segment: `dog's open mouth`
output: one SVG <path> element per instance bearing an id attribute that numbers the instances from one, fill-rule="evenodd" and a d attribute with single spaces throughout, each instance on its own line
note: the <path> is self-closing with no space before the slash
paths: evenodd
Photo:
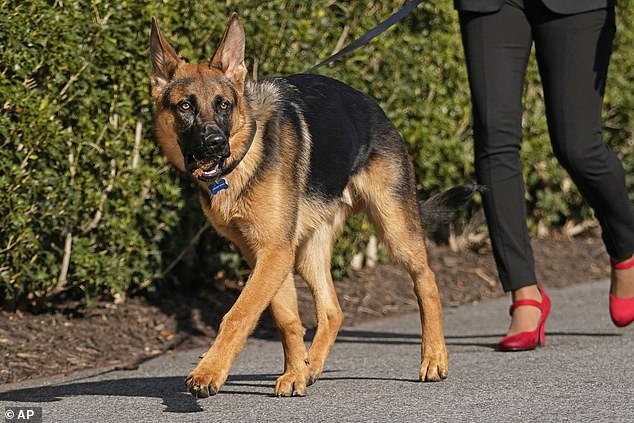
<path id="1" fill-rule="evenodd" d="M 202 181 L 207 182 L 215 182 L 220 176 L 224 167 L 224 158 L 219 160 L 210 162 L 199 165 L 192 173 L 193 176 Z"/>

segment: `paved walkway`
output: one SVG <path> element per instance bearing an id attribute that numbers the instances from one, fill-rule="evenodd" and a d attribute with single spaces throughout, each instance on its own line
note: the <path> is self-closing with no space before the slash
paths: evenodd
<path id="1" fill-rule="evenodd" d="M 283 366 L 280 342 L 252 339 L 235 364 L 227 384 L 217 396 L 197 401 L 185 392 L 183 378 L 195 363 L 201 350 L 168 354 L 142 364 L 138 370 L 103 373 L 92 371 L 34 382 L 0 386 L 0 406 L 43 407 L 43 422 L 158 422 L 162 421 L 281 422 L 411 421 L 438 422 L 552 421 L 591 422 L 634 422 L 634 327 L 619 330 L 612 325 L 607 312 L 607 280 L 548 292 L 553 302 L 553 311 L 547 327 L 547 347 L 524 353 L 500 353 L 492 349 L 506 326 L 507 300 L 503 299 L 444 309 L 445 330 L 450 356 L 450 377 L 442 383 L 422 384 L 416 381 L 419 363 L 419 321 L 415 314 L 344 329 L 341 333 L 321 379 L 309 388 L 306 398 L 276 398 L 271 396 L 273 382 Z"/>

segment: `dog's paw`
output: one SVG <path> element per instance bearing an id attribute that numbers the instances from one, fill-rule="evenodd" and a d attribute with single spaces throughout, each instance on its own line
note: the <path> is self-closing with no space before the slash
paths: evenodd
<path id="1" fill-rule="evenodd" d="M 447 378 L 448 372 L 448 360 L 447 353 L 445 348 L 441 348 L 436 352 L 431 352 L 425 351 L 421 364 L 419 376 L 422 382 L 437 382 Z"/>
<path id="2" fill-rule="evenodd" d="M 195 398 L 204 398 L 215 395 L 220 389 L 227 377 L 222 377 L 219 373 L 202 369 L 199 366 L 189 374 L 185 381 L 188 390 Z"/>
<path id="3" fill-rule="evenodd" d="M 276 381 L 274 392 L 276 396 L 281 397 L 299 396 L 302 397 L 306 395 L 306 388 L 309 375 L 308 366 L 306 369 L 300 370 L 289 371 L 281 375 Z"/>
<path id="4" fill-rule="evenodd" d="M 313 384 L 318 380 L 322 373 L 323 369 L 323 363 L 315 363 L 311 361 L 309 366 L 309 370 L 308 385 L 309 386 Z"/>

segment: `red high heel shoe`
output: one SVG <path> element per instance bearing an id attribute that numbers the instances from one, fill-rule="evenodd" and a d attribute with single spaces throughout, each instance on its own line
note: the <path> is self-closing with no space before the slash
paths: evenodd
<path id="1" fill-rule="evenodd" d="M 609 300 L 610 298 L 610 315 L 614 324 L 618 327 L 625 327 L 634 321 L 634 297 L 628 298 L 620 298 L 610 293 Z M 632 259 L 617 263 L 611 260 L 611 265 L 613 270 L 624 270 L 634 267 L 634 256 Z"/>
<path id="2" fill-rule="evenodd" d="M 533 331 L 523 332 L 502 338 L 498 345 L 499 350 L 504 351 L 522 351 L 535 349 L 536 347 L 545 345 L 545 323 L 548 317 L 551 307 L 551 302 L 549 298 L 539 285 L 537 287 L 542 297 L 542 302 L 526 299 L 518 300 L 513 303 L 509 311 L 511 315 L 516 308 L 522 306 L 533 306 L 539 308 L 541 313 L 537 328 Z"/>

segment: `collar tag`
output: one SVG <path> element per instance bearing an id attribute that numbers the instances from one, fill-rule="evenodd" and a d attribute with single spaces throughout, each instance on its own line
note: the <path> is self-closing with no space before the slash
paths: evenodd
<path id="1" fill-rule="evenodd" d="M 225 179 L 223 178 L 212 184 L 209 184 L 208 187 L 212 195 L 216 195 L 221 191 L 229 188 L 229 187 Z"/>

